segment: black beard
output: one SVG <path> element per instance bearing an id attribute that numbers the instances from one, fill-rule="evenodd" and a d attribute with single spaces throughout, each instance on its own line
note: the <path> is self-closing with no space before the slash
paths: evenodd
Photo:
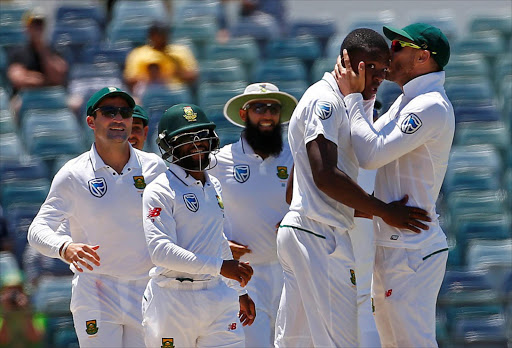
<path id="1" fill-rule="evenodd" d="M 247 141 L 252 148 L 256 152 L 260 152 L 269 156 L 274 155 L 276 156 L 280 154 L 283 148 L 282 129 L 280 122 L 277 124 L 271 132 L 263 132 L 256 126 L 250 123 L 247 117 L 245 124 L 245 137 Z"/>

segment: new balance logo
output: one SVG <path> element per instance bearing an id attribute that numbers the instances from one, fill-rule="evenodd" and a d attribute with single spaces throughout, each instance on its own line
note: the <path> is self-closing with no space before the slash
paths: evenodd
<path id="1" fill-rule="evenodd" d="M 157 207 L 156 208 L 150 209 L 148 213 L 147 218 L 152 218 L 157 217 L 159 216 L 162 209 Z"/>

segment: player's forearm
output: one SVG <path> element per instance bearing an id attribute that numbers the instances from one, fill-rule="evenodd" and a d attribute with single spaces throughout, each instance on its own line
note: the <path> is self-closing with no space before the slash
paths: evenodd
<path id="1" fill-rule="evenodd" d="M 173 243 L 170 240 L 163 237 L 156 237 L 152 239 L 147 239 L 150 254 L 152 262 L 156 265 L 171 270 L 193 274 L 209 274 L 213 276 L 219 275 L 223 260 L 223 259 L 219 257 L 196 254 Z"/>
<path id="2" fill-rule="evenodd" d="M 29 228 L 27 237 L 29 244 L 42 254 L 49 257 L 56 258 L 60 258 L 59 251 L 63 244 L 67 242 L 71 242 L 72 240 L 71 236 L 58 233 L 51 228 L 40 218 L 36 217 L 33 221 Z"/>

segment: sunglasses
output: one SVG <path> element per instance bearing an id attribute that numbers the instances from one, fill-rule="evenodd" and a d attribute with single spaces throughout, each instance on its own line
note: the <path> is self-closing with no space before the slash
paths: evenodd
<path id="1" fill-rule="evenodd" d="M 94 110 L 94 112 L 99 111 L 104 117 L 108 117 L 114 119 L 117 115 L 119 113 L 123 119 L 127 119 L 132 117 L 133 113 L 133 109 L 129 107 L 125 107 L 105 106 L 101 106 Z"/>
<path id="2" fill-rule="evenodd" d="M 279 115 L 281 111 L 281 105 L 276 103 L 254 103 L 250 104 L 244 108 L 245 110 L 250 109 L 251 109 L 257 114 L 263 115 L 264 114 L 268 111 L 270 111 L 271 115 Z"/>
<path id="3" fill-rule="evenodd" d="M 425 49 L 413 43 L 400 40 L 393 40 L 391 44 L 391 49 L 393 52 L 397 52 L 401 50 L 402 48 L 406 47 L 410 47 L 416 49 Z M 434 52 L 431 51 L 432 54 L 436 54 L 438 53 Z"/>

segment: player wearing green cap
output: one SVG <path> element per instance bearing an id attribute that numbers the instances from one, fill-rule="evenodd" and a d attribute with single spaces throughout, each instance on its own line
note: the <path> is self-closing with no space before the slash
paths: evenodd
<path id="1" fill-rule="evenodd" d="M 93 94 L 87 103 L 87 124 L 94 132 L 95 140 L 91 150 L 67 162 L 56 175 L 47 198 L 28 230 L 28 242 L 44 255 L 65 260 L 75 274 L 70 308 L 79 342 L 81 347 L 144 347 L 142 324 L 141 300 L 152 264 L 145 242 L 142 223 L 142 194 L 148 183 L 166 170 L 165 163 L 156 155 L 137 150 L 130 146 L 128 139 L 131 132 L 134 101 L 130 95 L 116 87 L 105 87 Z"/>
<path id="2" fill-rule="evenodd" d="M 422 23 L 415 23 L 400 29 L 384 26 L 384 33 L 391 41 L 391 61 L 388 79 L 397 83 L 404 90 L 387 112 L 372 125 L 364 117 L 361 91 L 364 84 L 364 64 L 359 63 L 359 73 L 355 73 L 346 52 L 344 58 L 346 69 L 342 67 L 339 60 L 336 68 L 337 82 L 345 98 L 350 119 L 351 139 L 361 167 L 368 169 L 378 169 L 375 186 L 375 196 L 385 202 L 393 201 L 405 193 L 409 194 L 409 204 L 421 207 L 428 211 L 431 221 L 426 223 L 430 230 L 414 233 L 388 225 L 380 218 L 374 217 L 376 248 L 374 275 L 374 292 L 376 323 L 383 347 L 436 347 L 435 322 L 436 299 L 444 276 L 448 254 L 446 237 L 440 226 L 435 206 L 445 174 L 454 133 L 455 121 L 453 108 L 444 91 L 445 73 L 443 69 L 449 61 L 450 47 L 447 38 L 438 28 Z"/>
<path id="3" fill-rule="evenodd" d="M 214 130 L 216 125 L 208 119 L 202 109 L 192 104 L 177 104 L 165 111 L 159 123 L 157 142 L 162 153 L 162 158 L 171 163 L 167 171 L 148 186 L 143 196 L 144 229 L 148 249 L 155 267 L 150 270 L 151 279 L 147 285 L 142 304 L 146 347 L 244 347 L 244 333 L 242 326 L 251 325 L 255 318 L 255 305 L 244 288 L 254 272 L 248 263 L 234 260 L 224 233 L 224 208 L 219 181 L 207 172 L 210 167 L 210 155 L 218 151 L 219 139 Z"/>
<path id="4" fill-rule="evenodd" d="M 148 133 L 148 129 L 149 118 L 146 111 L 140 106 L 136 105 L 133 110 L 133 115 L 132 130 L 128 140 L 133 147 L 137 149 L 142 150 L 146 141 Z"/>

